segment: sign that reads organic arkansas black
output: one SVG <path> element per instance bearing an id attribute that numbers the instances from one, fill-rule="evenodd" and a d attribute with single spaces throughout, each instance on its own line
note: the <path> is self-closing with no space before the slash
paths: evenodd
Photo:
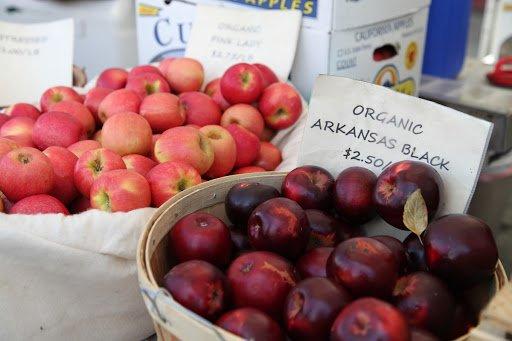
<path id="1" fill-rule="evenodd" d="M 305 130 L 299 158 L 299 164 L 312 164 L 322 166 L 334 174 L 353 166 L 363 166 L 379 174 L 392 163 L 404 160 L 414 160 L 427 163 L 438 171 L 444 182 L 444 198 L 440 208 L 439 214 L 466 212 L 483 163 L 493 124 L 434 103 L 398 93 L 384 87 L 340 77 L 320 76 L 316 81 L 310 104 L 308 120 Z"/>

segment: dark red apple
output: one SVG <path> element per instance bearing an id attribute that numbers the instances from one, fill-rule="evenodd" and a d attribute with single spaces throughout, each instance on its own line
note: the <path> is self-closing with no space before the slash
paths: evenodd
<path id="1" fill-rule="evenodd" d="M 294 259 L 304 252 L 309 240 L 310 231 L 309 224 L 305 211 L 295 202 L 286 198 L 274 198 L 264 202 L 254 209 L 249 219 L 247 229 L 248 239 L 253 249 L 271 251 L 291 259 Z"/>
<path id="2" fill-rule="evenodd" d="M 375 206 L 373 200 L 373 193 L 377 179 L 376 175 L 371 171 L 362 167 L 350 167 L 340 173 L 336 180 L 334 198 L 335 204 L 335 208 L 342 218 L 352 224 L 361 224 L 371 220 L 376 214 Z"/>
<path id="3" fill-rule="evenodd" d="M 346 228 L 343 223 L 340 222 L 323 211 L 313 209 L 305 210 L 308 219 L 311 232 L 310 233 L 309 242 L 307 248 L 312 249 L 318 247 L 333 247 L 338 244 L 340 240 L 338 238 L 342 235 L 337 232 L 340 230 L 345 230 Z"/>
<path id="4" fill-rule="evenodd" d="M 491 230 L 487 224 L 478 218 L 461 214 L 455 214 L 442 217 L 429 225 L 422 238 L 428 267 L 434 273 L 452 284 L 467 287 L 493 275 L 498 261 L 498 250 Z"/>
<path id="5" fill-rule="evenodd" d="M 395 282 L 398 277 L 398 264 L 392 251 L 382 243 L 374 239 L 365 237 L 357 237 L 345 241 L 339 244 L 328 259 L 327 268 L 328 277 L 347 288 L 353 295 L 359 297 L 364 296 L 387 297 L 391 295 Z"/>
<path id="6" fill-rule="evenodd" d="M 454 340 L 468 333 L 469 333 L 470 329 L 475 327 L 478 323 L 478 318 L 465 303 L 458 302 L 455 308 L 455 314 L 453 320 L 451 321 L 448 336 L 449 340 Z"/>
<path id="7" fill-rule="evenodd" d="M 231 237 L 233 248 L 234 246 L 234 251 L 239 252 L 241 252 L 246 251 L 251 249 L 251 246 L 248 239 L 246 234 L 239 230 L 234 227 L 231 227 L 230 230 Z"/>
<path id="8" fill-rule="evenodd" d="M 433 218 L 437 211 L 439 204 L 442 181 L 440 176 L 435 169 L 426 163 L 414 161 L 401 161 L 394 164 L 384 170 L 378 177 L 373 196 L 377 212 L 386 222 L 399 229 L 408 230 L 403 221 L 404 207 L 408 199 L 415 191 L 419 189 L 427 208 L 428 217 L 429 221 Z"/>
<path id="9" fill-rule="evenodd" d="M 393 300 L 394 304 L 403 314 L 410 325 L 430 331 L 432 333 L 441 337 L 445 335 L 455 315 L 455 300 L 448 288 L 440 279 L 426 272 L 416 272 L 399 278 L 393 291 Z"/>
<path id="10" fill-rule="evenodd" d="M 290 290 L 295 286 L 298 281 L 298 276 L 296 270 L 292 264 L 282 257 L 274 253 L 261 251 L 247 253 L 240 256 L 232 262 L 227 272 L 228 279 L 233 291 L 233 299 L 236 307 L 251 307 L 259 309 L 278 320 L 280 319 L 286 298 Z"/>
<path id="11" fill-rule="evenodd" d="M 228 312 L 222 315 L 219 319 L 216 324 L 226 330 L 247 340 L 260 341 L 284 341 L 285 339 L 284 335 L 280 327 L 271 317 L 257 309 L 253 308 L 240 308 Z"/>
<path id="12" fill-rule="evenodd" d="M 407 261 L 407 269 L 409 272 L 422 271 L 428 271 L 425 256 L 425 251 L 423 246 L 420 240 L 416 234 L 410 233 L 403 242 L 406 251 Z"/>
<path id="13" fill-rule="evenodd" d="M 202 212 L 196 212 L 187 215 L 178 221 L 169 232 L 170 249 L 180 262 L 197 259 L 206 261 L 220 267 L 224 267 L 229 263 L 232 245 L 229 228 L 218 218 L 210 214 Z"/>
<path id="14" fill-rule="evenodd" d="M 302 281 L 289 292 L 285 305 L 284 312 L 284 322 L 289 335 L 294 340 L 324 340 L 328 339 L 330 331 L 330 327 L 341 310 L 351 301 L 351 297 L 347 290 L 326 278 L 310 278 Z"/>
<path id="15" fill-rule="evenodd" d="M 326 268 L 328 259 L 334 250 L 334 247 L 318 247 L 310 250 L 305 254 L 300 257 L 296 264 L 297 269 L 301 277 L 301 278 L 318 277 L 327 277 L 327 272 Z"/>
<path id="16" fill-rule="evenodd" d="M 377 236 L 370 237 L 379 241 L 388 247 L 393 253 L 397 261 L 399 269 L 399 273 L 405 273 L 407 266 L 407 261 L 406 250 L 403 244 L 397 239 L 393 237 L 385 235 Z"/>
<path id="17" fill-rule="evenodd" d="M 225 201 L 225 207 L 227 215 L 231 222 L 241 228 L 245 229 L 250 215 L 255 208 L 262 203 L 270 199 L 279 197 L 280 195 L 278 190 L 271 186 L 255 182 L 243 182 L 233 186 L 227 194 Z"/>
<path id="18" fill-rule="evenodd" d="M 207 319 L 215 319 L 227 308 L 229 301 L 229 295 L 230 291 L 228 282 L 224 274 L 214 266 L 204 261 L 198 260 L 193 260 L 179 264 L 170 270 L 164 277 L 164 286 L 171 294 L 176 301 L 188 309 Z"/>
<path id="19" fill-rule="evenodd" d="M 410 331 L 406 321 L 402 314 L 395 308 L 391 305 L 383 301 L 373 298 L 362 298 L 353 302 L 343 309 L 336 319 L 331 328 L 330 341 L 344 341 L 348 340 L 355 341 L 366 341 L 370 340 L 381 341 L 410 341 Z"/>
<path id="20" fill-rule="evenodd" d="M 332 192 L 334 184 L 334 179 L 328 171 L 320 167 L 314 166 L 303 166 L 295 169 L 288 173 L 283 182 L 282 187 L 282 195 L 296 202 L 305 209 L 326 209 L 332 206 Z"/>
<path id="21" fill-rule="evenodd" d="M 411 341 L 441 341 L 438 338 L 429 332 L 424 330 L 413 327 L 410 327 L 411 337 Z"/>

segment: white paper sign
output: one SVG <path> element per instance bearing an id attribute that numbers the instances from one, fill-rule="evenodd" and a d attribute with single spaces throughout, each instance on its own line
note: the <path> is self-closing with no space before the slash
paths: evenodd
<path id="1" fill-rule="evenodd" d="M 198 5 L 195 19 L 185 55 L 200 60 L 205 68 L 207 81 L 222 75 L 226 69 L 234 64 L 242 62 L 253 63 L 263 63 L 269 66 L 282 81 L 287 79 L 293 63 L 301 22 L 301 12 L 297 10 L 269 11 L 263 10 L 252 10 L 225 8 L 204 5 Z"/>
<path id="2" fill-rule="evenodd" d="M 44 90 L 52 86 L 61 85 L 72 86 L 73 36 L 73 19 L 66 19 L 53 22 L 37 24 L 23 24 L 0 22 L 0 64 L 2 68 L 0 79 L 0 106 L 6 106 L 18 102 L 37 102 Z"/>
<path id="3" fill-rule="evenodd" d="M 414 160 L 429 163 L 438 171 L 444 181 L 443 200 L 440 204 L 439 215 L 466 212 L 474 190 L 484 159 L 492 129 L 492 124 L 438 104 L 398 93 L 384 87 L 340 77 L 322 76 L 317 78 L 310 103 L 310 110 L 299 157 L 299 165 L 312 164 L 324 167 L 335 175 L 346 168 L 354 166 L 363 166 L 379 174 L 392 163 L 404 160 Z"/>

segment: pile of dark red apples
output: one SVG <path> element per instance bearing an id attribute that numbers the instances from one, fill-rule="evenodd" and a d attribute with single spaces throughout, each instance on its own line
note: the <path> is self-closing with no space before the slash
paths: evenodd
<path id="1" fill-rule="evenodd" d="M 274 187 L 258 183 L 240 183 L 231 188 L 225 200 L 225 210 L 233 226 L 228 226 L 218 218 L 205 212 L 192 213 L 179 220 L 169 232 L 169 251 L 177 263 L 164 278 L 163 284 L 177 302 L 228 331 L 250 340 L 421 340 L 453 339 L 464 334 L 477 323 L 478 311 L 472 310 L 471 302 L 464 294 L 476 286 L 491 280 L 498 262 L 497 248 L 490 229 L 483 221 L 468 215 L 448 215 L 434 220 L 441 196 L 442 182 L 436 171 L 425 163 L 404 161 L 391 165 L 378 178 L 369 170 L 357 167 L 345 169 L 336 180 L 324 169 L 314 166 L 299 167 L 288 174 L 283 182 L 281 193 Z M 365 237 L 360 225 L 378 216 L 396 228 L 405 229 L 407 225 L 427 219 L 430 223 L 419 237 L 412 233 L 402 242 L 390 236 Z"/>
<path id="2" fill-rule="evenodd" d="M 276 131 L 291 127 L 298 119 L 302 111 L 302 100 L 297 91 L 289 84 L 280 82 L 272 70 L 263 64 L 235 64 L 219 78 L 204 85 L 204 72 L 202 64 L 192 58 L 170 58 L 162 61 L 159 66 L 141 65 L 128 71 L 120 68 L 109 68 L 100 73 L 95 86 L 83 96 L 70 87 L 58 86 L 50 88 L 42 94 L 39 107 L 26 103 L 16 103 L 0 114 L 0 199 L 0 211 L 14 214 L 79 213 L 92 208 L 112 212 L 127 211 L 152 206 L 157 207 L 176 194 L 205 180 L 221 177 L 226 175 L 274 170 L 282 161 L 281 151 L 270 142 Z"/>

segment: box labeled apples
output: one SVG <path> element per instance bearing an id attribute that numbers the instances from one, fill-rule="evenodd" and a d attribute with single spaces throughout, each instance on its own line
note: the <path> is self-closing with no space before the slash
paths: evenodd
<path id="1" fill-rule="evenodd" d="M 440 215 L 466 212 L 474 190 L 485 156 L 492 129 L 492 124 L 438 104 L 402 94 L 371 84 L 342 77 L 322 76 L 317 78 L 310 103 L 310 108 L 299 156 L 299 165 L 312 164 L 324 167 L 334 175 L 349 167 L 356 166 L 368 168 L 378 175 L 392 164 L 399 161 L 408 160 L 423 162 L 432 166 L 442 178 L 444 185 L 441 203 L 439 209 Z"/>
<path id="2" fill-rule="evenodd" d="M 139 57 L 141 64 L 158 60 L 164 56 L 183 55 L 187 43 L 194 18 L 196 4 L 211 4 L 219 6 L 271 10 L 283 10 L 294 9 L 301 10 L 303 14 L 302 25 L 294 64 L 290 75 L 292 83 L 308 98 L 315 78 L 320 74 L 326 74 L 343 76 L 383 85 L 404 93 L 417 95 L 423 59 L 423 51 L 430 0 L 389 0 L 384 2 L 377 0 L 352 1 L 284 0 L 201 0 L 173 1 L 168 5 L 158 0 L 137 0 L 137 14 Z"/>

